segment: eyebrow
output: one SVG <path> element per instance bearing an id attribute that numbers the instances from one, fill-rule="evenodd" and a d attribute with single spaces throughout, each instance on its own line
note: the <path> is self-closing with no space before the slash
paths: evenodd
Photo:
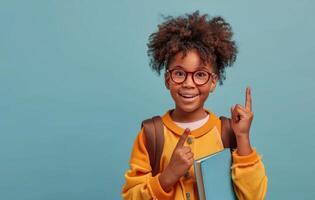
<path id="1" fill-rule="evenodd" d="M 198 66 L 197 69 L 206 69 L 208 71 L 212 71 L 207 68 L 208 67 L 203 66 Z M 176 65 L 171 68 L 182 68 L 182 69 L 184 68 L 180 65 Z"/>

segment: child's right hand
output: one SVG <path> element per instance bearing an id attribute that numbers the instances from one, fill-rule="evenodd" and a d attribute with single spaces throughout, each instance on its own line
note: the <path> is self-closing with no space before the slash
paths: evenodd
<path id="1" fill-rule="evenodd" d="M 184 146 L 186 140 L 190 132 L 191 131 L 187 128 L 181 136 L 174 150 L 169 163 L 167 167 L 178 179 L 186 173 L 193 164 L 194 159 L 193 158 L 194 155 L 193 154 L 190 147 Z"/>
<path id="2" fill-rule="evenodd" d="M 172 186 L 178 181 L 180 177 L 184 176 L 185 174 L 193 164 L 194 159 L 193 158 L 193 154 L 190 147 L 188 147 L 184 146 L 186 140 L 191 130 L 187 129 L 186 128 L 183 134 L 180 138 L 173 152 L 169 163 L 165 170 L 161 173 L 160 180 L 161 185 L 165 191 L 169 191 Z"/>

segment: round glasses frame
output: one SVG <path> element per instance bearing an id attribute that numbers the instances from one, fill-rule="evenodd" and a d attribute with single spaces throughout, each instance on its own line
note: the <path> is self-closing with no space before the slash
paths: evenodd
<path id="1" fill-rule="evenodd" d="M 188 72 L 182 69 L 176 69 L 168 70 L 167 68 L 166 73 L 169 73 L 172 80 L 174 82 L 178 84 L 181 84 L 186 81 L 188 74 L 192 74 L 192 78 L 195 85 L 200 86 L 204 85 L 209 82 L 209 81 L 211 78 L 215 78 L 218 76 L 215 73 L 206 71 L 204 70 L 199 70 L 192 72 Z M 198 72 L 204 72 L 208 74 L 209 75 L 207 81 L 206 79 L 205 83 L 200 84 L 196 83 L 195 78 L 195 73 L 197 73 Z M 176 70 L 180 70 L 184 72 L 185 74 L 185 79 L 184 77 L 183 81 L 175 81 L 173 77 L 173 71 L 175 71 Z"/>

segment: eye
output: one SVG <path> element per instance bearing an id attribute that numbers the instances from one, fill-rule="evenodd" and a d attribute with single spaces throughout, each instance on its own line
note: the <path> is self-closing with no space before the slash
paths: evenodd
<path id="1" fill-rule="evenodd" d="M 208 73 L 204 71 L 198 71 L 195 73 L 195 77 L 198 78 L 204 78 L 208 76 Z"/>
<path id="2" fill-rule="evenodd" d="M 184 77 L 185 76 L 185 72 L 182 70 L 174 70 L 173 73 L 175 76 L 180 77 Z"/>

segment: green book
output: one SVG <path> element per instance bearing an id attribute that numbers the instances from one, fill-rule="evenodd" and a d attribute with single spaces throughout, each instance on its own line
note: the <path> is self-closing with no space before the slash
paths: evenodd
<path id="1" fill-rule="evenodd" d="M 226 149 L 199 159 L 194 161 L 194 167 L 197 184 L 198 190 L 199 200 L 236 200 L 237 198 L 234 192 L 233 185 L 231 177 L 231 166 L 232 162 L 230 149 L 226 148 Z"/>

